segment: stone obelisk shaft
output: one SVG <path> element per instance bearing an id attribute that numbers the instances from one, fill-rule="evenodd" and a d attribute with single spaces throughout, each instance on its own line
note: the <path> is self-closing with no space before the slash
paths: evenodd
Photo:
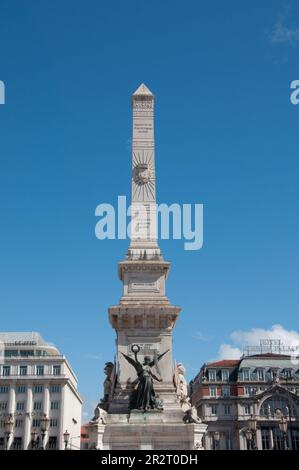
<path id="1" fill-rule="evenodd" d="M 156 197 L 155 157 L 154 134 L 154 96 L 143 83 L 135 92 L 132 96 L 133 126 L 132 153 L 132 201 L 131 243 L 129 249 L 129 257 L 134 260 L 143 257 L 150 258 L 160 256 L 160 251 L 157 242 L 157 220 Z"/>

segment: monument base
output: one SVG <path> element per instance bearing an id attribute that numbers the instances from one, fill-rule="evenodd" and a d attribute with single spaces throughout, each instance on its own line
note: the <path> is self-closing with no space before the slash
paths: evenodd
<path id="1" fill-rule="evenodd" d="M 108 414 L 106 424 L 95 423 L 89 426 L 89 433 L 92 438 L 92 447 L 101 450 L 110 450 L 114 451 L 123 450 L 203 450 L 203 437 L 208 426 L 202 423 L 198 424 L 193 423 L 185 424 L 181 420 L 174 419 L 170 420 L 165 416 L 163 412 L 155 410 L 144 412 L 137 410 L 133 410 L 130 414 L 126 415 L 122 414 Z"/>

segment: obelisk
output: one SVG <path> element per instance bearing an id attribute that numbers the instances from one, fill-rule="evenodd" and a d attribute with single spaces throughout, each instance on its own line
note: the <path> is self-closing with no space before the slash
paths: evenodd
<path id="1" fill-rule="evenodd" d="M 199 438 L 204 432 L 205 426 L 191 419 L 186 419 L 186 413 L 182 406 L 174 379 L 174 364 L 172 350 L 172 333 L 180 312 L 180 307 L 171 305 L 165 293 L 165 284 L 170 266 L 169 262 L 164 261 L 158 245 L 156 223 L 156 185 L 154 131 L 154 96 L 145 85 L 141 84 L 132 96 L 133 124 L 132 155 L 132 177 L 131 181 L 132 197 L 132 222 L 131 240 L 125 260 L 119 263 L 118 268 L 119 277 L 123 284 L 123 294 L 118 304 L 109 308 L 109 320 L 116 333 L 116 363 L 108 379 L 111 386 L 110 396 L 100 403 L 96 414 L 103 422 L 98 426 L 99 448 L 114 449 L 139 449 L 143 448 L 192 449 Z M 132 400 L 136 391 L 140 392 L 141 373 L 136 373 L 134 349 L 138 351 L 139 369 L 152 364 L 155 401 L 149 409 L 135 409 Z M 100 418 L 102 408 L 108 413 L 104 419 Z"/>
<path id="2" fill-rule="evenodd" d="M 156 257 L 160 255 L 160 251 L 157 243 L 156 204 L 156 186 L 155 163 L 154 124 L 154 96 L 150 91 L 143 83 L 135 92 L 132 96 L 133 124 L 132 147 L 132 162 L 131 199 L 132 205 L 131 242 L 128 254 L 131 259 L 143 257 Z"/>
<path id="3" fill-rule="evenodd" d="M 122 412 L 129 406 L 130 392 L 127 381 L 133 382 L 135 378 L 135 372 L 130 364 L 124 358 L 122 353 L 132 355 L 131 346 L 136 343 L 141 348 L 140 356 L 160 354 L 169 349 L 168 354 L 164 357 L 160 365 L 163 383 L 155 385 L 162 392 L 174 393 L 173 378 L 172 337 L 172 331 L 180 311 L 179 307 L 170 305 L 165 293 L 165 281 L 171 264 L 163 260 L 157 241 L 156 220 L 155 154 L 154 141 L 154 96 L 143 83 L 132 96 L 133 124 L 132 155 L 132 176 L 131 180 L 132 200 L 132 234 L 131 241 L 125 261 L 119 263 L 119 276 L 123 284 L 123 295 L 118 306 L 109 308 L 109 315 L 110 321 L 117 334 L 117 344 L 119 403 L 113 402 L 110 409 L 116 411 L 119 405 Z"/>

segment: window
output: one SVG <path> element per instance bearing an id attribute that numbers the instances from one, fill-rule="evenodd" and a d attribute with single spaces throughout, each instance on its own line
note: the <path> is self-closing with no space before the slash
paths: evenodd
<path id="1" fill-rule="evenodd" d="M 272 428 L 273 442 L 275 451 L 276 450 L 284 450 L 285 446 L 283 434 L 280 430 L 281 429 L 274 427 L 276 428 Z"/>
<path id="2" fill-rule="evenodd" d="M 19 411 L 23 411 L 25 408 L 25 402 L 23 401 L 18 401 L 16 404 L 16 410 Z"/>
<path id="3" fill-rule="evenodd" d="M 225 397 L 230 397 L 230 387 L 228 386 L 223 386 L 222 389 L 222 396 Z"/>
<path id="4" fill-rule="evenodd" d="M 217 390 L 215 386 L 210 386 L 209 389 L 211 398 L 212 397 L 216 397 L 217 395 Z"/>
<path id="5" fill-rule="evenodd" d="M 299 431 L 298 429 L 294 429 L 293 431 L 292 429 L 292 449 L 295 450 L 299 450 Z"/>
<path id="6" fill-rule="evenodd" d="M 9 376 L 10 374 L 10 366 L 3 366 L 2 373 L 3 376 Z"/>
<path id="7" fill-rule="evenodd" d="M 295 410 L 291 407 L 290 409 L 288 401 L 284 398 L 285 397 L 279 395 L 270 397 L 263 402 L 260 408 L 260 415 L 263 416 L 275 416 L 275 413 L 277 409 L 281 410 L 282 413 L 285 417 L 290 412 L 291 416 L 295 416 Z"/>
<path id="8" fill-rule="evenodd" d="M 57 427 L 58 425 L 58 419 L 56 419 L 52 418 L 51 420 L 50 418 L 50 427 Z"/>
<path id="9" fill-rule="evenodd" d="M 40 419 L 36 419 L 36 418 L 32 420 L 32 428 L 39 428 L 41 423 Z"/>
<path id="10" fill-rule="evenodd" d="M 0 386 L 0 394 L 4 394 L 9 392 L 9 387 L 5 385 L 1 385 L 3 386 Z"/>
<path id="11" fill-rule="evenodd" d="M 45 375 L 44 374 L 44 366 L 42 365 L 38 365 L 36 368 L 36 375 L 41 376 Z"/>
<path id="12" fill-rule="evenodd" d="M 13 441 L 12 448 L 14 450 L 21 450 L 22 448 L 22 438 L 20 437 L 15 437 Z"/>
<path id="13" fill-rule="evenodd" d="M 0 410 L 6 410 L 7 408 L 7 406 L 8 402 L 0 402 Z"/>
<path id="14" fill-rule="evenodd" d="M 262 428 L 261 431 L 262 445 L 262 449 L 265 450 L 270 450 L 270 429 L 266 428 Z"/>
<path id="15" fill-rule="evenodd" d="M 59 409 L 59 402 L 57 401 L 52 401 L 51 404 L 51 410 L 55 410 Z"/>
<path id="16" fill-rule="evenodd" d="M 274 368 L 270 370 L 271 381 L 272 380 L 274 381 L 278 375 L 278 369 L 274 369 Z"/>
<path id="17" fill-rule="evenodd" d="M 26 376 L 27 374 L 27 367 L 25 364 L 24 366 L 20 366 L 20 375 L 22 376 Z"/>
<path id="18" fill-rule="evenodd" d="M 16 419 L 15 422 L 15 427 L 18 428 L 22 428 L 24 424 L 24 423 L 23 419 Z"/>
<path id="19" fill-rule="evenodd" d="M 244 414 L 247 415 L 251 415 L 252 413 L 252 408 L 251 404 L 248 404 L 244 405 Z"/>
<path id="20" fill-rule="evenodd" d="M 61 389 L 61 386 L 59 385 L 52 385 L 50 388 L 50 392 L 53 393 L 60 393 Z"/>
<path id="21" fill-rule="evenodd" d="M 258 369 L 257 372 L 257 379 L 260 381 L 264 381 L 265 377 L 264 369 Z"/>
<path id="22" fill-rule="evenodd" d="M 61 366 L 59 365 L 54 365 L 53 368 L 53 375 L 60 375 L 61 373 Z"/>
<path id="23" fill-rule="evenodd" d="M 19 385 L 17 388 L 17 393 L 24 394 L 26 391 L 26 386 L 23 385 Z"/>
<path id="24" fill-rule="evenodd" d="M 23 357 L 27 357 L 34 356 L 34 350 L 20 350 L 20 356 Z"/>
<path id="25" fill-rule="evenodd" d="M 18 356 L 18 350 L 5 350 L 5 357 L 14 357 Z"/>
<path id="26" fill-rule="evenodd" d="M 292 369 L 285 369 L 283 374 L 283 378 L 286 380 L 291 379 L 292 377 Z"/>
<path id="27" fill-rule="evenodd" d="M 231 415 L 231 405 L 227 404 L 225 404 L 224 407 L 224 414 L 227 415 Z"/>
<path id="28" fill-rule="evenodd" d="M 242 376 L 244 381 L 248 381 L 250 378 L 250 373 L 249 369 L 243 369 L 242 374 Z"/>
<path id="29" fill-rule="evenodd" d="M 212 381 L 216 381 L 216 370 L 212 369 L 209 369 L 208 374 L 209 380 Z"/>
<path id="30" fill-rule="evenodd" d="M 43 391 L 43 385 L 37 384 L 39 385 L 35 385 L 33 389 L 33 393 L 38 394 L 38 393 L 42 393 Z"/>
<path id="31" fill-rule="evenodd" d="M 229 371 L 227 369 L 223 369 L 221 372 L 222 381 L 228 381 L 229 379 Z"/>
<path id="32" fill-rule="evenodd" d="M 216 404 L 212 404 L 211 407 L 211 414 L 212 416 L 216 416 L 217 414 L 217 408 L 218 408 Z"/>
<path id="33" fill-rule="evenodd" d="M 33 409 L 36 410 L 41 410 L 42 408 L 42 402 L 40 401 L 35 401 L 34 404 Z"/>
<path id="34" fill-rule="evenodd" d="M 254 395 L 253 394 L 253 388 L 249 386 L 246 386 L 244 390 L 245 391 L 245 395 L 248 396 Z"/>
<path id="35" fill-rule="evenodd" d="M 48 448 L 49 450 L 53 450 L 57 448 L 57 437 L 55 436 L 51 436 L 49 437 Z"/>

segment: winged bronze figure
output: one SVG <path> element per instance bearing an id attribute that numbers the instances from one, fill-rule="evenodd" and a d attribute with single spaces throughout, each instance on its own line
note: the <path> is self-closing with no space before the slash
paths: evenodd
<path id="1" fill-rule="evenodd" d="M 142 364 L 138 359 L 137 353 L 141 350 L 137 345 L 133 345 L 132 349 L 135 359 L 123 353 L 122 354 L 126 359 L 135 369 L 137 373 L 138 381 L 137 390 L 134 391 L 130 406 L 131 409 L 137 409 L 146 411 L 150 409 L 157 409 L 161 408 L 161 404 L 157 399 L 153 384 L 154 379 L 160 382 L 162 381 L 161 375 L 159 370 L 158 363 L 161 359 L 169 350 L 159 355 L 154 354 L 154 357 L 145 356 Z M 156 369 L 156 374 L 151 370 L 154 365 Z"/>

